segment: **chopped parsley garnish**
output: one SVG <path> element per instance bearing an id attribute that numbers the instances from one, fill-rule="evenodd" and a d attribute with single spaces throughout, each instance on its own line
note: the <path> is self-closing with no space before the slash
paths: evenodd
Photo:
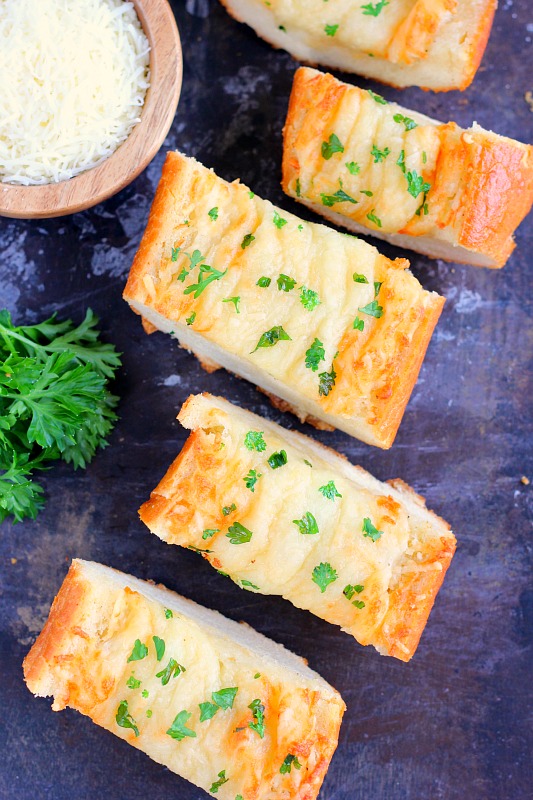
<path id="1" fill-rule="evenodd" d="M 376 226 L 380 228 L 382 227 L 382 223 L 380 219 L 375 215 L 375 209 L 371 209 L 373 210 L 366 215 L 366 216 L 369 221 L 373 222 Z"/>
<path id="2" fill-rule="evenodd" d="M 131 689 L 136 689 L 140 687 L 141 685 L 141 681 L 135 678 L 132 674 L 128 679 L 126 683 L 127 687 Z"/>
<path id="3" fill-rule="evenodd" d="M 257 281 L 256 285 L 262 288 L 266 288 L 270 286 L 271 282 L 271 278 L 266 276 L 263 276 Z"/>
<path id="4" fill-rule="evenodd" d="M 324 372 L 319 374 L 319 396 L 328 396 L 335 384 L 337 375 L 333 365 L 330 372 Z"/>
<path id="5" fill-rule="evenodd" d="M 218 773 L 218 779 L 210 786 L 209 792 L 216 794 L 219 788 L 229 780 L 226 776 L 225 770 Z"/>
<path id="6" fill-rule="evenodd" d="M 255 193 L 253 191 L 249 190 L 248 193 L 249 198 L 252 199 L 255 197 Z"/>
<path id="7" fill-rule="evenodd" d="M 200 712 L 200 722 L 203 722 L 213 718 L 219 709 L 217 705 L 208 701 L 206 701 L 199 704 Z"/>
<path id="8" fill-rule="evenodd" d="M 164 640 L 154 635 L 153 640 L 156 651 L 156 657 L 158 662 L 162 661 L 165 651 L 165 644 Z"/>
<path id="9" fill-rule="evenodd" d="M 357 283 L 368 284 L 368 280 L 366 276 L 362 274 L 355 272 L 353 274 L 353 281 Z"/>
<path id="10" fill-rule="evenodd" d="M 238 691 L 238 687 L 228 687 L 212 693 L 212 700 L 218 707 L 224 710 L 232 709 L 235 698 Z"/>
<path id="11" fill-rule="evenodd" d="M 407 191 L 416 199 L 420 193 L 427 194 L 431 188 L 431 184 L 427 183 L 422 176 L 417 174 L 416 170 L 406 172 L 406 177 L 408 185 Z"/>
<path id="12" fill-rule="evenodd" d="M 385 6 L 389 5 L 389 0 L 379 0 L 376 4 L 369 3 L 365 5 L 361 6 L 364 15 L 368 15 L 376 17 L 379 15 Z"/>
<path id="13" fill-rule="evenodd" d="M 238 545 L 249 542 L 251 540 L 253 533 L 245 527 L 240 522 L 236 522 L 230 526 L 226 535 L 231 544 Z"/>
<path id="14" fill-rule="evenodd" d="M 325 592 L 326 588 L 338 578 L 338 574 L 337 573 L 328 562 L 322 562 L 313 569 L 312 576 L 312 580 L 320 589 L 321 593 Z"/>
<path id="15" fill-rule="evenodd" d="M 247 449 L 252 451 L 263 452 L 266 448 L 266 444 L 263 437 L 263 432 L 248 431 L 244 439 L 244 444 Z"/>
<path id="16" fill-rule="evenodd" d="M 208 211 L 208 215 L 211 219 L 212 221 L 216 221 L 218 218 L 218 207 L 214 207 Z"/>
<path id="17" fill-rule="evenodd" d="M 322 156 L 325 160 L 329 160 L 335 153 L 344 153 L 344 147 L 335 133 L 332 133 L 327 141 L 322 142 L 321 148 L 321 152 Z"/>
<path id="18" fill-rule="evenodd" d="M 327 36 L 329 36 L 333 37 L 337 31 L 339 27 L 339 24 L 326 24 L 324 29 Z"/>
<path id="19" fill-rule="evenodd" d="M 338 491 L 336 486 L 333 480 L 331 480 L 323 486 L 319 487 L 318 491 L 327 499 L 334 501 L 335 497 L 343 497 Z"/>
<path id="20" fill-rule="evenodd" d="M 334 194 L 330 195 L 323 193 L 320 194 L 321 200 L 323 205 L 327 207 L 331 207 L 337 203 L 344 202 L 348 202 L 354 204 L 359 202 L 349 195 L 341 188 L 336 192 Z"/>
<path id="21" fill-rule="evenodd" d="M 382 317 L 384 312 L 382 305 L 381 307 L 376 299 L 372 301 L 363 307 L 358 308 L 359 311 L 366 314 L 378 319 Z"/>
<path id="22" fill-rule="evenodd" d="M 243 239 L 241 244 L 241 248 L 244 250 L 247 247 L 255 240 L 255 236 L 251 234 L 246 234 Z"/>
<path id="23" fill-rule="evenodd" d="M 383 283 L 384 282 L 374 281 L 374 287 L 375 297 L 377 297 Z"/>
<path id="24" fill-rule="evenodd" d="M 325 351 L 322 342 L 317 338 L 315 338 L 309 349 L 306 351 L 305 358 L 305 366 L 315 372 L 318 370 L 319 363 L 325 359 Z"/>
<path id="25" fill-rule="evenodd" d="M 376 93 L 375 93 L 371 90 L 367 90 L 367 92 L 374 101 L 378 103 L 383 105 L 388 104 L 386 100 L 380 95 Z"/>
<path id="26" fill-rule="evenodd" d="M 167 685 L 172 677 L 177 678 L 181 673 L 186 671 L 186 669 L 172 658 L 170 658 L 168 663 L 166 667 L 162 670 L 160 672 L 156 673 L 156 677 L 161 678 L 161 682 L 163 686 Z"/>
<path id="27" fill-rule="evenodd" d="M 224 516 L 227 516 L 233 512 L 236 511 L 236 507 L 237 508 L 235 503 L 232 503 L 231 505 L 223 507 L 222 512 Z"/>
<path id="28" fill-rule="evenodd" d="M 303 231 L 303 225 L 301 224 L 298 225 L 298 230 L 301 231 Z"/>
<path id="29" fill-rule="evenodd" d="M 273 224 L 279 229 L 280 229 L 285 225 L 286 225 L 288 221 L 280 216 L 276 210 L 274 213 L 273 220 Z"/>
<path id="30" fill-rule="evenodd" d="M 146 716 L 147 718 L 151 718 L 153 713 L 154 712 L 150 709 L 149 708 L 146 712 Z"/>
<path id="31" fill-rule="evenodd" d="M 285 450 L 280 450 L 279 452 L 275 452 L 269 456 L 268 461 L 269 466 L 273 469 L 276 469 L 283 466 L 287 463 L 287 455 Z"/>
<path id="32" fill-rule="evenodd" d="M 425 164 L 427 163 L 427 155 L 425 151 L 423 151 L 422 154 L 422 163 Z"/>
<path id="33" fill-rule="evenodd" d="M 187 545 L 187 549 L 189 549 L 194 552 L 198 554 L 209 553 L 213 552 L 212 551 L 208 549 L 203 549 L 196 547 L 192 545 Z"/>
<path id="34" fill-rule="evenodd" d="M 134 731 L 135 737 L 139 737 L 139 730 L 132 716 L 128 711 L 128 702 L 124 700 L 119 703 L 115 718 L 118 725 L 123 728 L 131 729 Z"/>
<path id="35" fill-rule="evenodd" d="M 148 690 L 144 689 L 141 694 L 142 694 L 142 697 L 146 699 L 147 698 L 149 697 L 149 693 Z"/>
<path id="36" fill-rule="evenodd" d="M 172 248 L 171 255 L 171 260 L 172 262 L 176 262 L 181 251 L 181 249 L 178 245 L 178 247 Z"/>
<path id="37" fill-rule="evenodd" d="M 272 347 L 280 341 L 292 341 L 291 337 L 286 333 L 282 326 L 278 325 L 263 333 L 252 353 L 254 353 L 260 348 Z"/>
<path id="38" fill-rule="evenodd" d="M 298 759 L 295 755 L 289 753 L 284 760 L 279 770 L 280 774 L 290 774 L 292 766 L 299 770 L 302 766 Z"/>
<path id="39" fill-rule="evenodd" d="M 215 534 L 219 532 L 220 529 L 205 529 L 202 534 L 202 540 L 206 540 L 210 538 Z"/>
<path id="40" fill-rule="evenodd" d="M 374 143 L 371 150 L 371 154 L 374 159 L 374 163 L 380 163 L 385 160 L 385 159 L 390 153 L 390 148 L 386 147 L 381 151 Z"/>
<path id="41" fill-rule="evenodd" d="M 127 663 L 144 659 L 148 654 L 148 647 L 144 644 L 138 639 L 136 639 L 131 653 L 127 660 Z"/>
<path id="42" fill-rule="evenodd" d="M 314 535 L 319 533 L 319 530 L 317 522 L 314 516 L 309 512 L 305 512 L 301 519 L 292 521 L 297 527 L 300 533 L 304 535 Z"/>
<path id="43" fill-rule="evenodd" d="M 398 123 L 403 123 L 407 132 L 417 127 L 417 123 L 414 120 L 399 113 L 398 113 L 393 116 L 394 121 Z"/>
<path id="44" fill-rule="evenodd" d="M 194 292 L 193 296 L 196 300 L 208 285 L 215 280 L 219 280 L 226 274 L 227 270 L 220 271 L 206 264 L 201 264 L 199 268 L 199 273 L 198 282 L 191 284 L 184 290 L 184 294 L 187 295 Z"/>
<path id="45" fill-rule="evenodd" d="M 259 587 L 247 580 L 244 579 L 240 581 L 242 588 L 245 588 L 260 591 Z"/>
<path id="46" fill-rule="evenodd" d="M 167 619 L 173 618 L 173 613 L 171 609 L 165 608 L 164 612 L 166 620 Z"/>
<path id="47" fill-rule="evenodd" d="M 293 289 L 297 281 L 291 277 L 284 274 L 280 274 L 277 281 L 278 290 L 288 292 Z"/>
<path id="48" fill-rule="evenodd" d="M 204 257 L 199 250 L 195 249 L 191 255 L 187 253 L 183 253 L 190 261 L 189 269 L 183 267 L 177 279 L 183 283 L 191 271 L 197 267 L 204 259 Z"/>
<path id="49" fill-rule="evenodd" d="M 264 738 L 265 729 L 264 716 L 264 712 L 265 708 L 260 699 L 256 699 L 247 707 L 252 711 L 253 717 L 253 721 L 249 723 L 248 727 L 255 731 L 259 735 L 261 739 Z"/>
<path id="50" fill-rule="evenodd" d="M 405 175 L 406 170 L 405 159 L 405 151 L 401 150 L 397 160 L 396 163 L 400 168 Z"/>
<path id="51" fill-rule="evenodd" d="M 383 531 L 378 530 L 373 524 L 369 518 L 364 518 L 363 522 L 362 531 L 365 537 L 370 538 L 374 542 L 378 541 L 383 534 Z"/>
<path id="52" fill-rule="evenodd" d="M 232 296 L 234 297 L 225 298 L 221 301 L 224 303 L 233 303 L 237 314 L 241 313 L 240 312 L 239 307 L 240 300 L 240 296 Z"/>
<path id="53" fill-rule="evenodd" d="M 261 677 L 261 673 L 255 673 L 254 675 L 254 679 L 257 679 Z"/>
<path id="54" fill-rule="evenodd" d="M 364 585 L 352 585 L 348 584 L 343 590 L 343 594 L 348 600 L 352 600 L 352 599 L 356 593 L 359 594 L 364 590 Z"/>
<path id="55" fill-rule="evenodd" d="M 177 714 L 170 728 L 166 732 L 167 735 L 176 740 L 180 741 L 187 737 L 196 738 L 196 732 L 186 727 L 186 724 L 192 715 L 192 714 L 184 710 Z"/>
<path id="56" fill-rule="evenodd" d="M 373 192 L 369 190 L 360 190 L 360 193 L 362 193 L 368 197 L 372 197 L 373 196 Z"/>
<path id="57" fill-rule="evenodd" d="M 258 479 L 262 477 L 262 473 L 258 473 L 255 469 L 250 469 L 247 475 L 243 479 L 245 483 L 246 488 L 248 488 L 254 494 L 256 484 Z"/>
<path id="58" fill-rule="evenodd" d="M 306 310 L 310 311 L 317 307 L 321 302 L 317 292 L 302 286 L 300 290 L 300 301 L 303 306 Z"/>
<path id="59" fill-rule="evenodd" d="M 296 180 L 295 186 L 296 196 L 299 197 L 301 196 L 301 187 L 300 180 L 298 177 Z"/>
<path id="60" fill-rule="evenodd" d="M 360 171 L 360 167 L 357 163 L 357 162 L 352 161 L 350 162 L 346 162 L 345 165 L 351 175 L 357 175 Z"/>
<path id="61" fill-rule="evenodd" d="M 364 320 L 360 319 L 357 315 L 354 321 L 353 326 L 354 330 L 363 331 L 364 329 Z"/>
<path id="62" fill-rule="evenodd" d="M 306 459 L 304 459 L 303 462 L 311 468 L 313 468 L 313 465 Z"/>
<path id="63" fill-rule="evenodd" d="M 193 324 L 196 318 L 196 313 L 195 311 L 185 320 L 187 325 L 189 326 Z"/>

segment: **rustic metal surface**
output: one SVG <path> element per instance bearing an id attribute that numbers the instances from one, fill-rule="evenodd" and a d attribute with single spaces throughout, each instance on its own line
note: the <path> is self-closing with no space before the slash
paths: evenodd
<path id="1" fill-rule="evenodd" d="M 531 579 L 531 516 L 533 487 L 520 483 L 522 474 L 533 479 L 531 401 L 533 219 L 518 231 L 516 252 L 503 272 L 443 264 L 412 254 L 413 271 L 427 288 L 441 291 L 448 299 L 394 447 L 388 452 L 377 451 L 338 432 L 313 434 L 383 479 L 401 476 L 427 498 L 428 505 L 451 522 L 459 539 L 458 551 L 414 660 L 406 665 L 361 647 L 329 625 L 279 599 L 246 594 L 191 553 L 162 543 L 139 522 L 136 513 L 186 438 L 173 418 L 189 392 L 212 390 L 291 428 L 299 427 L 293 417 L 276 412 L 253 386 L 222 371 L 208 376 L 193 357 L 181 351 L 163 334 L 147 337 L 120 295 L 143 228 L 164 157 L 163 150 L 137 182 L 105 204 L 73 217 L 46 222 L 0 221 L 0 307 L 7 306 L 19 322 L 36 320 L 53 312 L 79 319 L 89 304 L 101 316 L 103 331 L 125 353 L 118 385 L 121 419 L 109 443 L 84 473 L 56 466 L 44 479 L 49 502 L 37 521 L 0 529 L 1 705 L 2 748 L 0 798 L 68 800 L 173 798 L 201 800 L 203 793 L 71 710 L 54 715 L 47 700 L 34 700 L 22 681 L 21 663 L 74 556 L 98 560 L 144 578 L 152 578 L 230 616 L 245 621 L 309 659 L 311 665 L 340 690 L 348 706 L 337 751 L 323 789 L 324 800 L 464 800 L 521 800 L 531 797 L 533 783 L 531 717 L 533 590 Z M 174 1 L 183 41 L 186 75 L 179 111 L 166 143 L 198 158 L 227 178 L 242 177 L 255 191 L 303 215 L 279 190 L 281 133 L 295 62 L 285 53 L 275 51 L 228 17 L 215 0 Z M 533 141 L 533 114 L 523 95 L 533 88 L 531 65 L 533 22 L 529 0 L 503 0 L 481 69 L 468 92 L 435 95 L 412 89 L 400 93 L 351 77 L 355 81 L 436 117 L 468 125 L 474 118 L 483 126 L 525 141 Z"/>

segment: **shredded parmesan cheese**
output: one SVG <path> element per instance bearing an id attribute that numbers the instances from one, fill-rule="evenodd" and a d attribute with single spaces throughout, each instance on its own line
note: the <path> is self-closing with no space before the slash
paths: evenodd
<path id="1" fill-rule="evenodd" d="M 63 181 L 99 164 L 115 151 L 139 121 L 149 83 L 149 45 L 132 3 L 121 0 L 0 0 L 0 181 L 27 186 Z"/>

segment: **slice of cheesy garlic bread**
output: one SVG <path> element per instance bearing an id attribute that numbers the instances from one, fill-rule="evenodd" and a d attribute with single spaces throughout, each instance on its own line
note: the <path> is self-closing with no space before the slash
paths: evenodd
<path id="1" fill-rule="evenodd" d="M 238 20 L 251 26 L 257 34 L 275 46 L 286 50 L 299 60 L 361 74 L 398 87 L 417 86 L 438 91 L 466 88 L 472 81 L 482 58 L 490 32 L 498 0 L 379 0 L 367 3 L 350 0 L 267 0 L 221 0 L 228 12 Z"/>
<path id="2" fill-rule="evenodd" d="M 321 225 L 307 223 L 258 197 L 237 181 L 229 184 L 194 160 L 177 153 L 169 152 L 143 239 L 131 270 L 123 297 L 152 327 L 174 334 L 182 346 L 194 352 L 207 369 L 223 366 L 257 384 L 262 389 L 285 403 L 302 419 L 339 428 L 368 443 L 386 448 L 391 446 L 445 299 L 423 289 L 409 270 L 406 259 L 388 260 L 369 244 Z"/>
<path id="3" fill-rule="evenodd" d="M 37 696 L 54 696 L 53 710 L 72 707 L 181 776 L 223 800 L 290 800 L 313 800 L 317 795 L 337 744 L 340 725 L 345 706 L 339 694 L 297 656 L 243 624 L 239 624 L 159 586 L 155 586 L 96 563 L 75 560 L 53 604 L 45 626 L 24 662 L 24 676 L 29 689 Z"/>
<path id="4" fill-rule="evenodd" d="M 456 540 L 447 523 L 425 508 L 424 500 L 400 480 L 384 484 L 328 448 L 237 407 L 220 398 L 205 394 L 189 397 L 177 418 L 191 433 L 183 449 L 140 512 L 141 520 L 162 540 L 198 551 L 218 570 L 249 591 L 283 596 L 295 605 L 337 625 L 365 645 L 373 645 L 379 652 L 408 662 L 413 655 L 455 549 Z"/>
<path id="5" fill-rule="evenodd" d="M 284 133 L 283 174 L 282 186 L 285 192 L 330 220 L 354 232 L 371 233 L 396 245 L 447 260 L 494 268 L 502 267 L 514 248 L 513 232 L 530 210 L 533 202 L 533 147 L 485 130 L 476 124 L 464 131 L 454 123 L 442 124 L 411 110 L 389 103 L 374 93 L 343 83 L 332 76 L 309 68 L 296 71 Z"/>

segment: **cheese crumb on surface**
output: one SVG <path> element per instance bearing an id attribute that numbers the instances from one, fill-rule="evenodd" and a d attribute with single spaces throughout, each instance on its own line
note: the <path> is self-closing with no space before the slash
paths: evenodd
<path id="1" fill-rule="evenodd" d="M 0 181 L 14 184 L 31 185 L 63 181 L 100 164 L 116 150 L 139 121 L 149 83 L 149 45 L 132 3 L 121 0 L 1 0 L 0 6 Z"/>

